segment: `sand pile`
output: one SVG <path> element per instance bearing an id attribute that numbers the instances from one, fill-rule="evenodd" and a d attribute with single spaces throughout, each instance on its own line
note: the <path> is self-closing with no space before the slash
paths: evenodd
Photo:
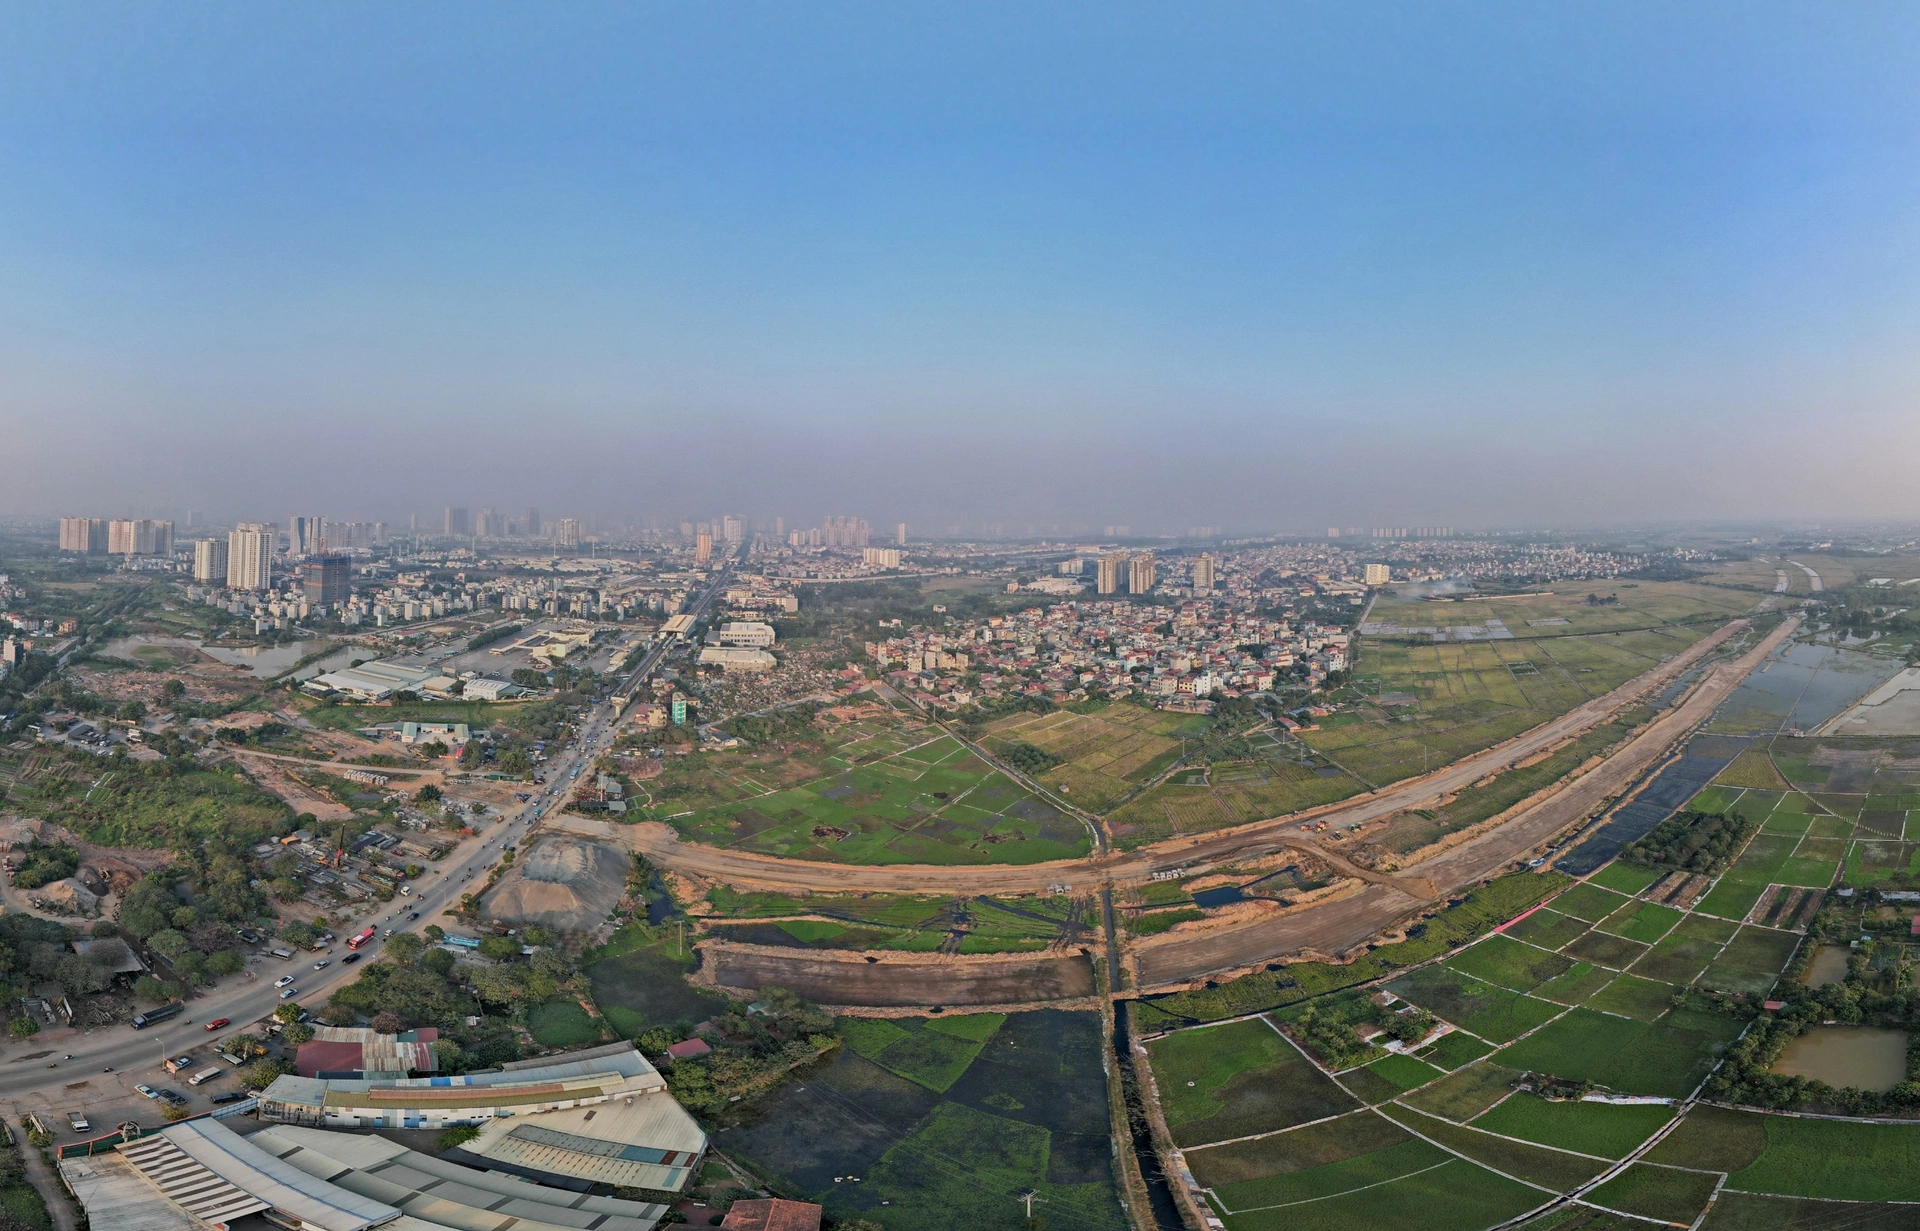
<path id="1" fill-rule="evenodd" d="M 521 852 L 515 865 L 484 900 L 483 914 L 503 924 L 530 924 L 566 932 L 589 932 L 601 926 L 624 894 L 630 861 L 622 851 L 579 838 L 555 835 Z"/>

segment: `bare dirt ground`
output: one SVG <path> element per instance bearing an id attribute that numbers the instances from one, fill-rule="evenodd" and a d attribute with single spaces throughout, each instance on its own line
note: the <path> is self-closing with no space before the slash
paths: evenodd
<path id="1" fill-rule="evenodd" d="M 1173 933 L 1160 942 L 1135 947 L 1142 988 L 1186 983 L 1212 973 L 1247 968 L 1283 955 L 1312 952 L 1336 958 L 1413 911 L 1447 893 L 1503 871 L 1565 829 L 1589 819 L 1661 761 L 1719 705 L 1799 624 L 1788 620 L 1739 659 L 1715 668 L 1683 701 L 1655 720 L 1611 757 L 1583 775 L 1550 788 L 1503 826 L 1411 866 L 1390 886 L 1376 883 L 1363 892 L 1309 911 L 1187 937 Z M 1421 897 L 1403 891 L 1421 877 L 1438 891 Z"/>
<path id="2" fill-rule="evenodd" d="M 309 813 L 321 821 L 343 820 L 352 816 L 353 810 L 294 777 L 290 771 L 293 767 L 286 760 L 234 748 L 232 754 L 255 783 L 278 797 L 299 813 Z"/>
<path id="3" fill-rule="evenodd" d="M 934 1006 L 1000 1010 L 1093 998 L 1096 988 L 1091 960 L 1079 953 L 937 958 L 911 954 L 889 955 L 876 962 L 858 953 L 834 953 L 706 941 L 697 946 L 703 959 L 697 981 L 720 988 L 756 990 L 769 986 L 782 986 L 813 1002 L 833 1008 L 922 1008 Z"/>
<path id="4" fill-rule="evenodd" d="M 1499 745 L 1428 774 L 1325 807 L 1251 823 L 1198 838 L 1172 840 L 1130 852 L 1025 866 L 952 867 L 917 865 L 866 867 L 802 862 L 683 842 L 668 825 L 656 822 L 584 829 L 576 818 L 556 818 L 554 826 L 622 841 L 660 867 L 730 884 L 781 890 L 865 891 L 904 893 L 1041 893 L 1056 884 L 1088 885 L 1145 881 L 1153 871 L 1264 855 L 1297 842 L 1299 821 L 1325 821 L 1340 831 L 1429 804 L 1567 742 L 1670 683 L 1749 624 L 1736 619 L 1680 654 L 1609 693 Z M 1424 869 L 1397 877 L 1433 877 Z"/>
<path id="5" fill-rule="evenodd" d="M 606 844 L 552 833 L 520 852 L 515 863 L 483 901 L 482 912 L 494 922 L 535 925 L 570 933 L 591 933 L 605 924 L 611 911 L 624 895 L 629 863 L 623 854 Z"/>

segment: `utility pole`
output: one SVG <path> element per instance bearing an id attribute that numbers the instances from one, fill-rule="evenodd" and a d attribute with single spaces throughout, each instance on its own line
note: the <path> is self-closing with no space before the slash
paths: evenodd
<path id="1" fill-rule="evenodd" d="M 1042 1204 L 1046 1203 L 1046 1199 L 1039 1196 L 1038 1192 L 1030 1189 L 1014 1198 L 1025 1206 L 1025 1217 L 1030 1223 L 1033 1218 L 1033 1206 L 1037 1202 Z"/>

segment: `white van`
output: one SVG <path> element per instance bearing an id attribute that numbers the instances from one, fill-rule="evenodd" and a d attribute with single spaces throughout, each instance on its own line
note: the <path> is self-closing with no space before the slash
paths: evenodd
<path id="1" fill-rule="evenodd" d="M 188 1085 L 195 1086 L 222 1075 L 223 1070 L 216 1066 L 206 1068 L 190 1077 L 188 1081 Z"/>

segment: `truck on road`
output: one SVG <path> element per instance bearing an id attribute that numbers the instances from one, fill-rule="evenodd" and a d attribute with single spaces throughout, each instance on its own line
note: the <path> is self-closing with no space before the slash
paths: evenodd
<path id="1" fill-rule="evenodd" d="M 176 1001 L 134 1016 L 131 1024 L 134 1029 L 142 1029 L 147 1026 L 176 1016 L 183 1012 L 185 1004 Z"/>

